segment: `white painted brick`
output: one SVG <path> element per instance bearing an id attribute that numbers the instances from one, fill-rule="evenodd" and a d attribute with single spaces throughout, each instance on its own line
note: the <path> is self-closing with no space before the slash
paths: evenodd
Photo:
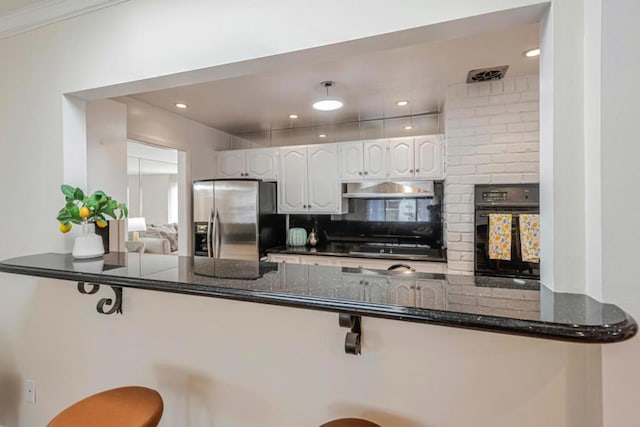
<path id="1" fill-rule="evenodd" d="M 473 262 L 461 261 L 449 261 L 448 264 L 448 269 L 451 271 L 467 272 L 471 272 L 475 269 L 474 268 Z"/>
<path id="2" fill-rule="evenodd" d="M 509 78 L 505 79 L 503 79 L 503 92 L 506 93 L 510 93 L 515 91 L 515 83 L 513 79 Z"/>
<path id="3" fill-rule="evenodd" d="M 529 132 L 523 133 L 522 137 L 522 141 L 534 141 L 538 142 L 539 140 L 539 132 L 535 131 L 537 132 Z"/>
<path id="4" fill-rule="evenodd" d="M 496 134 L 492 135 L 491 140 L 492 143 L 500 144 L 501 143 L 511 143 L 518 142 L 522 141 L 523 136 L 522 133 L 505 133 L 501 134 Z"/>
<path id="5" fill-rule="evenodd" d="M 447 138 L 452 137 L 472 136 L 475 135 L 475 129 L 473 128 L 462 128 L 458 129 L 453 129 L 448 132 L 447 137 Z M 526 129 L 529 130 L 535 130 L 533 129 Z"/>
<path id="6" fill-rule="evenodd" d="M 474 152 L 475 148 L 474 146 L 459 145 L 455 145 L 449 146 L 447 152 L 449 158 L 461 156 L 473 155 L 475 151 Z"/>
<path id="7" fill-rule="evenodd" d="M 489 96 L 489 105 L 502 105 L 507 104 L 516 103 L 521 101 L 521 95 L 518 93 L 508 93 L 510 94 L 494 95 Z"/>
<path id="8" fill-rule="evenodd" d="M 538 101 L 539 99 L 539 94 L 536 90 L 535 92 L 525 92 L 521 94 L 521 100 L 524 101 Z"/>
<path id="9" fill-rule="evenodd" d="M 504 172 L 511 173 L 524 173 L 531 172 L 531 173 L 539 171 L 539 164 L 536 162 L 531 162 L 529 163 L 512 163 L 504 165 Z"/>
<path id="10" fill-rule="evenodd" d="M 475 116 L 493 115 L 505 113 L 506 109 L 504 105 L 494 105 L 492 106 L 475 108 Z"/>
<path id="11" fill-rule="evenodd" d="M 491 156 L 491 163 L 506 163 L 529 162 L 535 162 L 539 161 L 539 153 L 525 153 L 523 154 L 497 154 Z"/>
<path id="12" fill-rule="evenodd" d="M 456 97 L 450 97 L 446 99 L 445 104 L 445 111 L 449 111 L 453 109 L 462 107 L 462 98 Z"/>
<path id="13" fill-rule="evenodd" d="M 528 85 L 528 79 L 525 77 L 518 77 L 520 78 L 516 78 L 515 83 L 517 92 L 522 92 L 528 90 L 529 86 Z"/>
<path id="14" fill-rule="evenodd" d="M 448 185 L 444 192 L 448 192 L 450 194 L 468 194 L 473 192 L 473 186 L 471 185 Z"/>
<path id="15" fill-rule="evenodd" d="M 527 102 L 525 103 L 521 103 L 511 104 L 506 106 L 507 112 L 525 112 L 538 111 L 538 103 L 536 102 Z"/>
<path id="16" fill-rule="evenodd" d="M 480 96 L 482 97 L 477 97 L 467 98 L 462 100 L 462 106 L 465 107 L 473 107 L 486 106 L 489 104 L 489 100 L 488 96 Z"/>
<path id="17" fill-rule="evenodd" d="M 477 146 L 475 148 L 475 153 L 480 154 L 495 154 L 506 153 L 507 151 L 507 145 L 505 144 L 489 144 L 491 145 L 487 145 Z"/>
<path id="18" fill-rule="evenodd" d="M 507 151 L 510 153 L 518 153 L 535 152 L 539 152 L 539 144 L 537 143 L 527 142 L 529 143 L 525 143 L 509 144 L 507 147 Z"/>
<path id="19" fill-rule="evenodd" d="M 491 86 L 490 93 L 493 94 L 499 94 L 503 93 L 504 89 L 504 87 L 503 80 L 499 80 L 497 81 L 493 81 L 491 82 Z"/>
<path id="20" fill-rule="evenodd" d="M 474 255 L 473 252 L 467 252 L 465 253 L 461 253 L 460 258 L 461 261 L 469 261 L 473 263 L 474 259 Z"/>
<path id="21" fill-rule="evenodd" d="M 517 113 L 514 113 L 510 114 L 504 114 L 490 117 L 490 120 L 491 124 L 500 124 L 517 123 L 521 121 L 522 120 L 521 115 L 522 114 Z"/>
<path id="22" fill-rule="evenodd" d="M 473 223 L 474 221 L 474 214 L 460 214 L 460 218 L 459 222 L 464 223 Z"/>
<path id="23" fill-rule="evenodd" d="M 539 171 L 538 173 L 524 173 L 522 176 L 522 182 L 531 183 L 536 183 L 540 181 L 539 175 Z"/>
<path id="24" fill-rule="evenodd" d="M 539 112 L 526 112 L 522 113 L 521 118 L 523 122 L 533 121 L 538 122 L 539 120 Z"/>
<path id="25" fill-rule="evenodd" d="M 530 75 L 532 76 L 528 76 L 528 83 L 529 89 L 534 90 L 538 90 L 539 88 L 539 75 Z"/>
<path id="26" fill-rule="evenodd" d="M 466 242 L 474 242 L 474 234 L 472 233 L 460 233 L 461 241 Z"/>
<path id="27" fill-rule="evenodd" d="M 468 118 L 460 119 L 459 123 L 459 127 L 464 128 L 469 128 L 481 126 L 485 126 L 490 124 L 490 117 L 475 117 L 473 118 Z"/>
<path id="28" fill-rule="evenodd" d="M 490 91 L 490 82 L 479 82 L 481 83 L 468 84 L 468 95 L 470 96 L 474 96 L 489 95 Z"/>
<path id="29" fill-rule="evenodd" d="M 455 129 L 460 127 L 460 120 L 456 119 L 451 119 L 447 118 L 445 122 L 445 129 L 447 134 L 450 129 Z"/>
<path id="30" fill-rule="evenodd" d="M 449 224 L 448 227 L 449 232 L 462 232 L 460 233 L 468 232 L 472 232 L 474 228 L 473 224 L 469 224 L 455 223 L 453 224 Z"/>
<path id="31" fill-rule="evenodd" d="M 516 123 L 506 125 L 508 133 L 509 132 L 525 132 L 538 131 L 539 126 L 537 122 L 526 122 L 524 123 Z"/>
<path id="32" fill-rule="evenodd" d="M 460 201 L 463 203 L 467 203 L 472 204 L 474 201 L 474 194 L 470 193 L 472 194 L 466 194 L 460 195 Z"/>
<path id="33" fill-rule="evenodd" d="M 448 244 L 448 249 L 454 251 L 468 252 L 472 252 L 473 250 L 473 245 L 472 243 L 462 242 L 452 242 Z"/>
<path id="34" fill-rule="evenodd" d="M 444 218 L 447 223 L 458 223 L 462 222 L 460 216 L 461 215 L 456 213 L 452 213 L 446 212 L 448 213 L 444 214 Z"/>
<path id="35" fill-rule="evenodd" d="M 455 185 L 456 184 L 460 184 L 461 180 L 461 177 L 459 176 L 452 175 L 448 175 L 446 179 L 446 183 L 449 184 Z M 461 160 L 463 158 L 461 157 L 457 159 Z"/>
<path id="36" fill-rule="evenodd" d="M 474 108 L 462 108 L 460 109 L 454 109 L 449 111 L 448 114 L 448 119 L 464 118 L 473 117 L 474 115 Z"/>
<path id="37" fill-rule="evenodd" d="M 448 168 L 448 173 L 452 175 L 457 175 L 474 174 L 476 171 L 476 166 L 472 165 L 465 165 L 461 166 L 452 166 Z"/>
<path id="38" fill-rule="evenodd" d="M 447 166 L 450 166 L 461 165 L 461 158 L 459 157 L 453 157 L 449 156 L 446 161 L 447 162 Z"/>
<path id="39" fill-rule="evenodd" d="M 447 203 L 457 203 L 461 202 L 462 198 L 462 195 L 456 194 L 447 194 L 445 191 L 444 202 Z"/>
<path id="40" fill-rule="evenodd" d="M 488 184 L 492 182 L 491 175 L 475 175 L 471 176 L 462 176 L 461 179 L 461 183 L 464 184 Z"/>
<path id="41" fill-rule="evenodd" d="M 472 213 L 474 212 L 474 208 L 473 204 L 449 204 L 448 207 L 448 213 L 457 214 L 465 214 Z"/>
<path id="42" fill-rule="evenodd" d="M 488 125 L 477 127 L 475 129 L 476 135 L 490 134 L 507 132 L 507 125 L 505 124 L 491 124 L 493 125 Z"/>
<path id="43" fill-rule="evenodd" d="M 479 174 L 487 174 L 500 173 L 509 172 L 506 168 L 507 165 L 498 163 L 491 163 L 493 164 L 480 165 L 476 166 L 476 172 Z"/>
<path id="44" fill-rule="evenodd" d="M 476 135 L 469 137 L 458 137 L 450 139 L 450 146 L 469 146 L 486 144 L 490 142 L 490 135 Z"/>
<path id="45" fill-rule="evenodd" d="M 523 181 L 523 179 L 522 174 L 496 174 L 491 176 L 491 182 L 494 183 L 519 183 Z"/>
<path id="46" fill-rule="evenodd" d="M 491 156 L 489 155 L 472 155 L 474 156 L 470 156 L 462 158 L 462 164 L 465 165 L 475 165 L 486 164 L 490 162 L 491 160 Z"/>
<path id="47" fill-rule="evenodd" d="M 462 233 L 450 233 L 452 232 L 448 233 L 447 240 L 449 242 L 457 242 L 461 241 L 462 237 Z"/>

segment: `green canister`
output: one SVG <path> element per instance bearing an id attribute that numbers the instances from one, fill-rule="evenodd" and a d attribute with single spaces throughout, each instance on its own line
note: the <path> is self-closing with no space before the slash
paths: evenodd
<path id="1" fill-rule="evenodd" d="M 287 246 L 305 246 L 307 241 L 307 234 L 306 229 L 302 228 L 291 228 L 288 230 L 287 241 Z"/>

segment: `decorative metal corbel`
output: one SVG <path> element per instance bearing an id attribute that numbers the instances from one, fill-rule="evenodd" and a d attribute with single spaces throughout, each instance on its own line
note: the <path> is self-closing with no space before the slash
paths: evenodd
<path id="1" fill-rule="evenodd" d="M 361 353 L 361 336 L 362 332 L 361 327 L 361 316 L 339 313 L 339 325 L 350 329 L 350 332 L 347 332 L 345 339 L 345 353 L 349 354 L 360 355 Z"/>
<path id="2" fill-rule="evenodd" d="M 108 298 L 103 298 L 99 300 L 96 308 L 98 313 L 108 315 L 116 313 L 122 314 L 123 294 L 122 287 L 116 286 L 110 286 L 115 295 L 114 299 Z M 92 283 L 78 282 L 78 290 L 81 294 L 90 295 L 97 293 L 100 288 L 100 284 Z M 90 285 L 91 287 L 89 290 L 85 289 L 85 285 Z M 111 306 L 105 311 L 105 306 Z"/>

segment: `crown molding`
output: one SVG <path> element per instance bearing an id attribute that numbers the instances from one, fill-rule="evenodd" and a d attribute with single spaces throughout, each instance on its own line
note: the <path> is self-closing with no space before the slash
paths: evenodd
<path id="1" fill-rule="evenodd" d="M 36 3 L 0 16 L 0 39 L 6 38 L 57 22 L 88 13 L 107 7 L 122 3 L 129 0 L 42 0 Z"/>

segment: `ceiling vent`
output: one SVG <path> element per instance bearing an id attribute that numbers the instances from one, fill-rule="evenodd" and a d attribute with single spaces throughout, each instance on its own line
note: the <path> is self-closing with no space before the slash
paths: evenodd
<path id="1" fill-rule="evenodd" d="M 505 75 L 508 69 L 508 64 L 503 66 L 498 66 L 480 69 L 472 70 L 468 72 L 466 83 L 475 83 L 480 82 L 497 80 L 502 79 Z"/>

